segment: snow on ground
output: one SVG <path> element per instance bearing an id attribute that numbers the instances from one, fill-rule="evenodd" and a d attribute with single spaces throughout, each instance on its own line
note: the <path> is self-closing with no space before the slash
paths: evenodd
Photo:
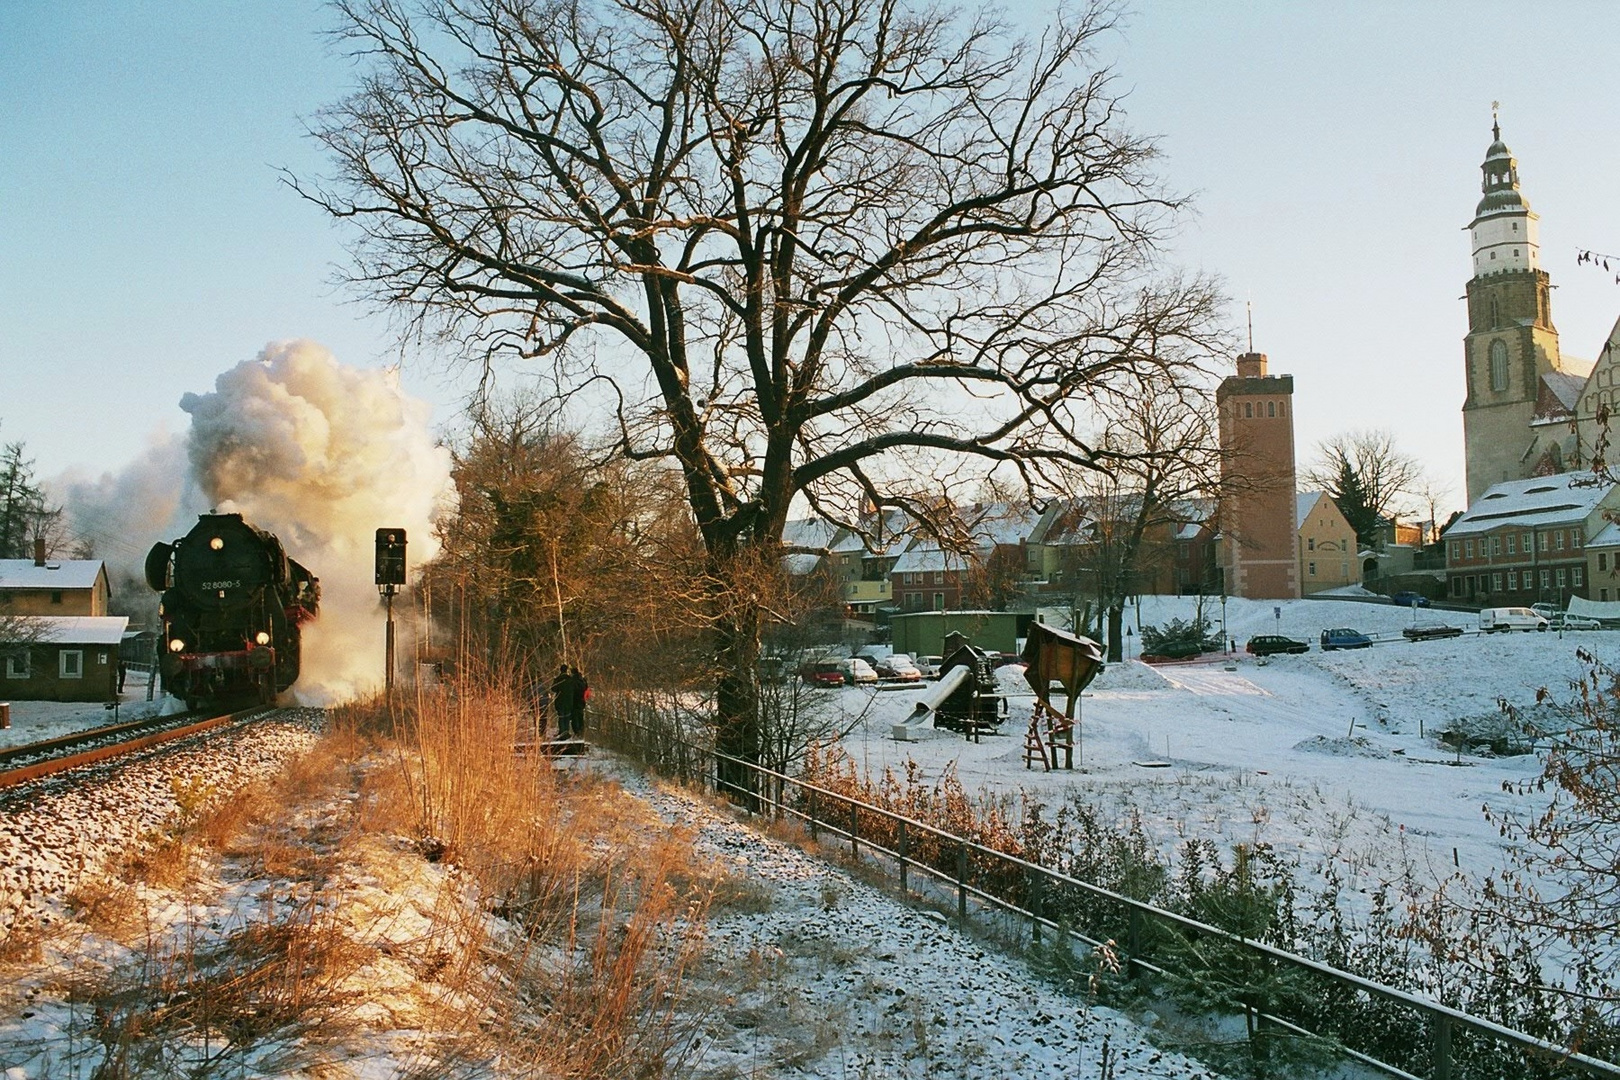
<path id="1" fill-rule="evenodd" d="M 125 690 L 120 695 L 116 712 L 102 703 L 10 700 L 11 727 L 0 730 L 0 749 L 51 739 L 113 724 L 137 719 L 146 716 L 183 709 L 183 704 L 162 694 L 155 694 L 153 701 L 148 702 L 144 678 L 137 687 L 133 674 L 126 682 Z M 0 685 L 0 700 L 5 700 L 4 688 Z"/>
<path id="2" fill-rule="evenodd" d="M 622 782 L 653 805 L 665 819 L 696 832 L 698 849 L 764 888 L 769 900 L 757 910 L 725 909 L 712 914 L 704 969 L 728 997 L 708 1027 L 698 1075 L 787 1077 L 816 1080 L 871 1076 L 897 1080 L 945 1075 L 969 1079 L 1111 1076 L 1119 1080 L 1214 1078 L 1205 1066 L 1153 1046 L 1142 1028 L 1110 1009 L 1092 1005 L 1033 979 L 1025 965 L 956 930 L 935 914 L 909 908 L 829 863 L 762 834 L 680 789 L 655 786 L 642 775 L 625 773 Z"/>
<path id="3" fill-rule="evenodd" d="M 1501 840 L 1481 808 L 1511 806 L 1524 798 L 1503 793 L 1502 781 L 1528 778 L 1539 771 L 1534 756 L 1486 758 L 1441 748 L 1433 736 L 1458 719 L 1496 713 L 1498 699 L 1529 707 L 1542 686 L 1564 699 L 1583 670 L 1575 651 L 1620 652 L 1620 637 L 1605 632 L 1480 635 L 1413 643 L 1398 636 L 1405 625 L 1443 623 L 1472 629 L 1472 613 L 1413 610 L 1380 603 L 1312 600 L 1260 602 L 1233 599 L 1224 607 L 1227 632 L 1241 645 L 1254 633 L 1280 633 L 1310 641 L 1311 653 L 1258 660 L 1241 653 L 1188 664 L 1150 666 L 1131 661 L 1107 670 L 1079 702 L 1080 734 L 1075 771 L 1026 769 L 1022 742 L 1033 699 L 1017 668 L 1001 669 L 1013 714 L 1003 733 L 977 743 L 925 727 L 917 744 L 892 741 L 890 725 L 909 713 L 921 691 L 880 693 L 844 688 L 842 708 L 867 715 L 843 744 L 858 764 L 873 773 L 914 760 L 931 780 L 952 764 L 969 790 L 1030 793 L 1054 805 L 1073 794 L 1103 808 L 1135 806 L 1167 852 L 1184 838 L 1209 837 L 1228 845 L 1265 839 L 1308 865 L 1325 854 L 1388 880 L 1410 858 L 1421 875 L 1439 878 L 1459 867 L 1479 874 L 1503 863 Z M 1338 625 L 1393 639 L 1369 649 L 1321 653 L 1316 635 Z M 1194 598 L 1146 597 L 1139 618 L 1144 626 L 1194 615 Z M 1222 613 L 1218 600 L 1204 607 L 1218 629 Z"/>

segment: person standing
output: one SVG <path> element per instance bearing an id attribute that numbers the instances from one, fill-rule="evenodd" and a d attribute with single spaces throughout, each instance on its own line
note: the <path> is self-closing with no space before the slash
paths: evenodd
<path id="1" fill-rule="evenodd" d="M 574 675 L 567 663 L 561 665 L 558 675 L 550 683 L 552 710 L 558 726 L 558 738 L 565 739 L 570 737 L 573 729 Z"/>
<path id="2" fill-rule="evenodd" d="M 583 737 L 585 709 L 590 696 L 590 687 L 582 670 L 576 668 L 572 671 L 570 714 L 572 736 L 576 738 Z"/>

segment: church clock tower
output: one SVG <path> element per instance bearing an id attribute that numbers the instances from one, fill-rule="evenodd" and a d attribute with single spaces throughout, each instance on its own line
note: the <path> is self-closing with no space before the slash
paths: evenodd
<path id="1" fill-rule="evenodd" d="M 1468 331 L 1465 340 L 1466 397 L 1463 409 L 1468 497 L 1470 506 L 1490 485 L 1567 467 L 1559 460 L 1544 460 L 1557 449 L 1538 437 L 1534 424 L 1544 396 L 1544 376 L 1562 369 L 1557 332 L 1551 321 L 1549 279 L 1539 262 L 1538 218 L 1520 191 L 1516 161 L 1500 136 L 1500 124 L 1493 122 L 1493 139 L 1482 165 L 1482 197 L 1469 227 L 1474 275 L 1466 285 Z"/>

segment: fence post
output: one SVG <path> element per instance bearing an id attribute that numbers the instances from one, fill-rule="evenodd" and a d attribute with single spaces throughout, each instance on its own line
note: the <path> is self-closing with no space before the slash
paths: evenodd
<path id="1" fill-rule="evenodd" d="M 1433 1059 L 1432 1080 L 1451 1080 L 1452 1075 L 1451 1042 L 1451 1025 L 1449 1019 L 1435 1013 L 1432 1017 Z"/>
<path id="2" fill-rule="evenodd" d="M 1127 944 L 1128 954 L 1128 976 L 1134 979 L 1140 977 L 1143 970 L 1137 962 L 1141 952 L 1142 915 L 1140 909 L 1133 906 L 1129 911 Z"/>
<path id="3" fill-rule="evenodd" d="M 1026 870 L 1026 877 L 1029 885 L 1030 897 L 1030 908 L 1032 919 L 1032 939 L 1034 944 L 1039 945 L 1042 940 L 1042 910 L 1044 875 L 1037 870 Z"/>
<path id="4" fill-rule="evenodd" d="M 965 929 L 967 918 L 967 872 L 968 862 L 966 840 L 959 840 L 958 845 L 957 871 L 958 891 L 958 912 L 960 925 Z"/>
<path id="5" fill-rule="evenodd" d="M 898 822 L 898 852 L 900 889 L 903 895 L 908 891 L 907 883 L 908 861 L 908 836 L 905 818 L 900 818 Z"/>
<path id="6" fill-rule="evenodd" d="M 816 800 L 816 789 L 812 787 L 806 790 L 807 800 L 807 811 L 806 815 L 811 839 L 814 843 L 817 839 L 818 832 L 817 823 Z"/>
<path id="7" fill-rule="evenodd" d="M 850 812 L 849 830 L 852 858 L 858 856 L 858 803 L 851 799 L 849 808 Z"/>

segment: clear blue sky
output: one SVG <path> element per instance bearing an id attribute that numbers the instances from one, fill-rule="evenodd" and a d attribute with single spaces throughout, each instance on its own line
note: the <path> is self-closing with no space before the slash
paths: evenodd
<path id="1" fill-rule="evenodd" d="M 1620 254 L 1619 2 L 1306 3 L 1142 0 L 1109 49 L 1134 127 L 1161 136 L 1169 185 L 1197 194 L 1197 213 L 1176 239 L 1171 258 L 1221 274 L 1238 304 L 1253 299 L 1256 347 L 1296 378 L 1297 438 L 1303 463 L 1319 439 L 1353 427 L 1385 426 L 1461 498 L 1462 291 L 1469 269 L 1466 235 L 1490 128 L 1490 101 L 1501 100 L 1503 136 L 1518 157 L 1525 193 L 1542 219 L 1543 261 L 1554 277 L 1554 315 L 1567 353 L 1590 358 L 1620 311 L 1620 284 L 1574 261 L 1578 247 Z M 312 174 L 323 165 L 300 122 L 351 84 L 354 68 L 322 35 L 334 18 L 314 0 L 0 4 L 0 440 L 24 439 L 43 473 L 118 471 L 157 427 L 185 428 L 177 401 L 275 338 L 312 337 L 357 366 L 390 361 L 387 325 L 348 302 L 331 280 L 344 256 L 341 231 L 277 182 L 276 166 Z M 456 390 L 425 365 L 407 368 L 407 387 L 451 413 Z"/>

